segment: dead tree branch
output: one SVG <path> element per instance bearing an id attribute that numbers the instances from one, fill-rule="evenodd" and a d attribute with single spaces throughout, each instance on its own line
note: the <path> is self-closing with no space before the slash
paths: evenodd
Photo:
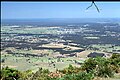
<path id="1" fill-rule="evenodd" d="M 92 7 L 93 4 L 96 8 L 98 12 L 100 12 L 99 8 L 97 6 L 94 2 L 93 0 L 91 4 L 88 8 L 87 6 L 86 10 L 90 8 L 91 7 Z"/>

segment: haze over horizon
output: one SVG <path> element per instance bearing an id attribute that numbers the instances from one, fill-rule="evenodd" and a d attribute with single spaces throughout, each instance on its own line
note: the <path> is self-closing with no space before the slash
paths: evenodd
<path id="1" fill-rule="evenodd" d="M 94 5 L 87 10 L 85 9 L 92 4 L 90 3 L 92 2 L 6 2 L 2 1 L 1 4 L 1 19 L 37 19 L 44 18 L 42 19 L 51 18 L 120 18 L 120 14 L 119 16 L 120 10 L 120 2 L 95 2 L 98 7 L 99 7 L 100 11 L 100 13 L 98 13 Z"/>

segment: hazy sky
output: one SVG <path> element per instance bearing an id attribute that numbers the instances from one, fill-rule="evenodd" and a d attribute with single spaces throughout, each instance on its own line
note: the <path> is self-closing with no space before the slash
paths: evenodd
<path id="1" fill-rule="evenodd" d="M 115 2 L 111 1 L 113 2 L 95 2 L 99 8 L 100 9 L 100 13 L 98 13 L 95 7 L 96 6 L 93 6 L 87 10 L 85 9 L 92 4 L 90 3 L 92 2 L 1 2 L 1 15 L 2 19 L 11 19 L 22 18 L 20 19 L 25 18 L 120 18 L 120 2 Z"/>

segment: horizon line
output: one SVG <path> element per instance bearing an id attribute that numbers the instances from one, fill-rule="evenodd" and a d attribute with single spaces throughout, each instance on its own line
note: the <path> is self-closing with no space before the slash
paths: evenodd
<path id="1" fill-rule="evenodd" d="M 6 18 L 0 20 L 11 19 L 89 19 L 85 17 L 86 18 Z M 110 19 L 108 18 L 120 18 L 118 17 L 105 17 L 97 18 L 95 17 L 91 18 L 90 16 L 90 19 L 95 19 L 96 18 L 97 19 L 106 18 Z"/>

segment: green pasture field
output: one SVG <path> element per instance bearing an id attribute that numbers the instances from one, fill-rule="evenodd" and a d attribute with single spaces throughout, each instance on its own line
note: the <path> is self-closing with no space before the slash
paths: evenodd
<path id="1" fill-rule="evenodd" d="M 102 51 L 109 52 L 113 52 L 114 54 L 113 50 L 120 50 L 120 46 L 117 46 L 109 44 L 103 44 L 105 45 L 97 44 L 93 44 L 95 45 L 91 45 L 91 47 L 96 48 L 97 48 Z"/>
<path id="2" fill-rule="evenodd" d="M 31 28 L 27 27 L 15 28 L 11 26 L 2 26 L 1 28 L 1 32 L 10 33 L 23 33 L 36 34 L 57 34 L 57 32 L 58 34 L 57 29 L 51 29 L 48 27 L 36 27 L 32 28 L 34 27 Z"/>
<path id="3" fill-rule="evenodd" d="M 20 57 L 14 56 L 10 54 L 5 57 L 5 55 L 4 53 L 1 57 L 1 59 L 5 59 L 5 62 L 1 64 L 4 65 L 9 66 L 16 69 L 23 71 L 30 70 L 28 69 L 35 71 L 39 68 L 41 67 L 47 69 L 49 69 L 51 71 L 55 71 L 57 69 L 64 69 L 64 68 L 69 66 L 69 64 L 76 65 L 74 62 L 74 60 L 81 61 L 81 63 L 85 61 L 83 60 L 79 60 L 79 59 L 74 57 L 60 58 L 60 60 L 58 63 L 58 58 L 52 58 L 49 60 L 50 57 L 49 56 L 47 57 L 31 57 L 33 56 L 29 57 L 25 57 L 19 56 Z M 52 62 L 55 62 L 55 67 L 52 65 L 54 64 L 48 65 Z M 26 60 L 29 59 L 28 61 Z"/>

